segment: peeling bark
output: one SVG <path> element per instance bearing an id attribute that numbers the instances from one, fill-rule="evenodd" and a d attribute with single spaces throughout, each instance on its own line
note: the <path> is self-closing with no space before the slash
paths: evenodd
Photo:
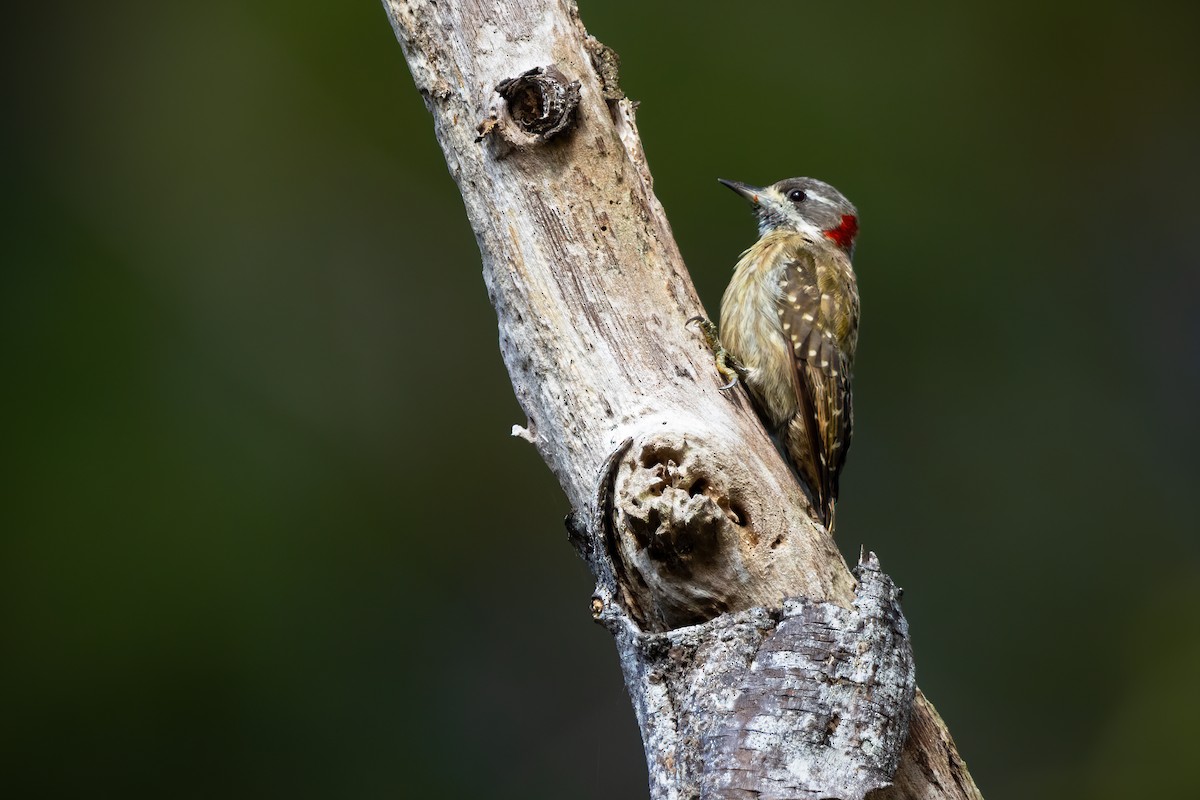
<path id="1" fill-rule="evenodd" d="M 528 422 L 513 433 L 535 444 L 575 509 L 568 521 L 569 537 L 597 576 L 592 614 L 613 631 L 647 751 L 652 798 L 842 797 L 931 798 L 975 798 L 979 796 L 938 715 L 914 687 L 906 630 L 893 587 L 872 556 L 861 563 L 857 582 L 758 421 L 742 388 L 721 394 L 709 351 L 685 321 L 703 311 L 655 195 L 629 101 L 618 88 L 616 54 L 587 35 L 570 0 L 384 1 L 464 203 L 482 254 L 484 279 L 498 318 L 501 352 Z"/>
<path id="2" fill-rule="evenodd" d="M 855 569 L 861 583 L 852 609 L 800 599 L 786 601 L 779 612 L 759 607 L 735 614 L 723 614 L 706 623 L 655 634 L 643 633 L 616 604 L 600 616 L 617 638 L 628 685 L 634 698 L 650 764 L 653 796 L 783 800 L 787 798 L 861 800 L 870 791 L 889 786 L 899 763 L 915 692 L 912 658 L 896 589 L 872 553 Z"/>

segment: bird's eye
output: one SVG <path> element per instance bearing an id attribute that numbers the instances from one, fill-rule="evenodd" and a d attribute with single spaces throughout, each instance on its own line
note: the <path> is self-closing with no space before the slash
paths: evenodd
<path id="1" fill-rule="evenodd" d="M 788 200 L 798 203 L 802 202 L 806 199 L 806 195 L 804 191 L 800 189 L 793 189 L 786 194 Z"/>

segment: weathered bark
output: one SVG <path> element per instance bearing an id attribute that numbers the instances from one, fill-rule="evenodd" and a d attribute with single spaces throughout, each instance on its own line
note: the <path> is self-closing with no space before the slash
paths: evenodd
<path id="1" fill-rule="evenodd" d="M 914 688 L 907 636 L 894 589 L 872 556 L 862 561 L 859 589 L 827 532 L 814 522 L 810 502 L 770 442 L 741 388 L 724 395 L 703 341 L 684 324 L 702 310 L 651 184 L 629 102 L 616 84 L 615 55 L 587 35 L 570 0 L 384 0 L 483 253 L 484 279 L 498 316 L 501 351 L 528 423 L 513 430 L 533 443 L 558 478 L 573 508 L 569 534 L 596 574 L 594 615 L 613 631 L 647 752 L 653 797 L 856 797 L 892 782 L 872 798 L 979 798 L 940 718 Z"/>

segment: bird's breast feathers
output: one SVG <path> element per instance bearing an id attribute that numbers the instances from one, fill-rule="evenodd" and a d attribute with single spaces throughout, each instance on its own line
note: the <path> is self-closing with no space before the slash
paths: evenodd
<path id="1" fill-rule="evenodd" d="M 725 345 L 749 371 L 747 381 L 772 422 L 782 425 L 798 409 L 798 362 L 810 362 L 821 368 L 837 370 L 840 365 L 848 366 L 855 346 L 858 300 L 852 269 L 844 252 L 827 242 L 793 232 L 778 232 L 767 234 L 741 256 L 722 303 L 721 331 Z"/>

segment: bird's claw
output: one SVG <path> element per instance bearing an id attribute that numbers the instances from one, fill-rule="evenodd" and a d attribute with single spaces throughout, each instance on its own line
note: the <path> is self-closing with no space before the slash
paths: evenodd
<path id="1" fill-rule="evenodd" d="M 719 337 L 716 325 L 710 320 L 702 316 L 695 316 L 686 321 L 686 325 L 697 323 L 708 347 L 713 352 L 715 369 L 727 383 L 718 388 L 722 391 L 730 390 L 746 377 L 747 371 L 735 357 L 726 350 Z"/>

